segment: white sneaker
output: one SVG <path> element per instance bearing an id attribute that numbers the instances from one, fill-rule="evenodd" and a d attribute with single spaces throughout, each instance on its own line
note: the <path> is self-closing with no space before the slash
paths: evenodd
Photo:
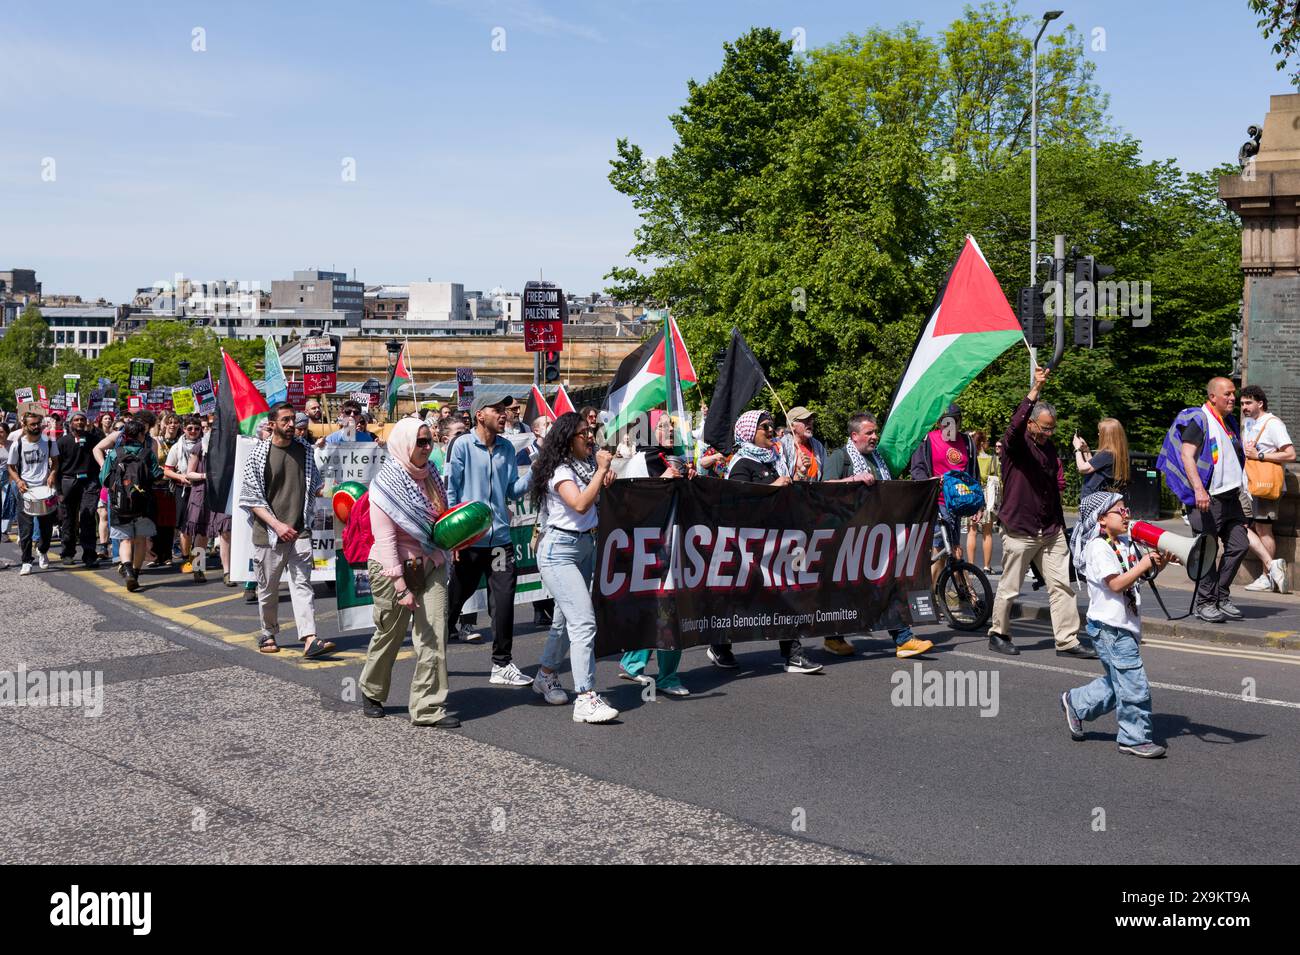
<path id="1" fill-rule="evenodd" d="M 612 721 L 619 715 L 617 710 L 612 707 L 593 691 L 579 695 L 575 701 L 572 718 L 574 722 L 599 724 Z"/>
<path id="2" fill-rule="evenodd" d="M 493 665 L 490 678 L 490 684 L 504 685 L 516 687 L 523 687 L 530 686 L 534 681 L 521 672 L 513 662 L 503 667 Z"/>
<path id="3" fill-rule="evenodd" d="M 1278 593 L 1284 594 L 1289 592 L 1286 570 L 1286 565 L 1284 559 L 1278 558 L 1271 563 L 1268 569 L 1268 574 Z"/>
<path id="4" fill-rule="evenodd" d="M 49 565 L 48 557 L 45 553 L 41 552 L 38 555 L 38 567 L 43 570 L 48 569 Z"/>
<path id="5" fill-rule="evenodd" d="M 32 572 L 32 565 L 26 562 L 22 564 L 20 571 L 20 575 L 30 575 Z"/>
<path id="6" fill-rule="evenodd" d="M 481 642 L 482 638 L 476 629 L 468 624 L 465 624 L 460 626 L 456 633 L 456 638 L 465 643 L 476 643 Z"/>
<path id="7" fill-rule="evenodd" d="M 1274 583 L 1270 573 L 1267 569 L 1266 572 L 1244 587 L 1245 590 L 1254 592 L 1267 591 L 1271 592 L 1274 588 Z"/>
<path id="8" fill-rule="evenodd" d="M 547 673 L 539 668 L 538 672 L 532 681 L 532 687 L 534 692 L 542 696 L 546 703 L 554 705 L 562 705 L 568 702 L 567 693 L 561 685 L 557 673 Z"/>
<path id="9" fill-rule="evenodd" d="M 685 686 L 679 685 L 674 686 L 659 688 L 658 691 L 666 695 L 681 698 L 689 696 L 690 692 Z"/>

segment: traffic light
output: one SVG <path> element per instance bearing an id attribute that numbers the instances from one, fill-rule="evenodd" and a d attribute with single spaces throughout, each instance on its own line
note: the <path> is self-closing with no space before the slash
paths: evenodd
<path id="1" fill-rule="evenodd" d="M 1045 302 L 1046 294 L 1041 286 L 1020 288 L 1018 299 L 1018 316 L 1030 348 L 1044 347 L 1046 343 L 1046 313 Z"/>
<path id="2" fill-rule="evenodd" d="M 1116 272 L 1114 267 L 1097 263 L 1094 256 L 1076 256 L 1075 262 L 1073 292 L 1074 335 L 1076 346 L 1090 348 L 1095 347 L 1097 337 L 1113 329 L 1114 321 L 1097 320 L 1097 304 L 1101 298 L 1098 293 L 1098 281 Z"/>
<path id="3" fill-rule="evenodd" d="M 556 383 L 560 381 L 560 367 L 561 351 L 546 351 L 543 353 L 544 361 L 544 366 L 543 381 L 548 384 L 552 383 Z"/>

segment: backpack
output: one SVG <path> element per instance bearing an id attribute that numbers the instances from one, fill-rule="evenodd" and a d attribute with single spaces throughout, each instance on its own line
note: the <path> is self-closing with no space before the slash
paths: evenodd
<path id="1" fill-rule="evenodd" d="M 109 504 L 113 523 L 119 524 L 131 522 L 148 517 L 153 503 L 152 485 L 153 481 L 148 452 L 143 447 L 137 452 L 129 452 L 123 447 L 118 450 L 108 477 Z"/>
<path id="2" fill-rule="evenodd" d="M 369 518 L 370 502 L 367 490 L 354 504 L 344 528 L 342 542 L 343 555 L 349 564 L 363 564 L 367 562 L 374 539 Z"/>
<path id="3" fill-rule="evenodd" d="M 973 516 L 985 507 L 985 496 L 978 482 L 964 471 L 949 471 L 944 474 L 942 482 L 943 498 L 946 506 L 952 515 L 959 518 Z"/>

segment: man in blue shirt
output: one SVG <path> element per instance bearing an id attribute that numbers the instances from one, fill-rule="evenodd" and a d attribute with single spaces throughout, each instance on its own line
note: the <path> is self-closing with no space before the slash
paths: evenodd
<path id="1" fill-rule="evenodd" d="M 449 508 L 468 501 L 482 501 L 490 506 L 493 516 L 492 530 L 482 541 L 457 553 L 449 594 L 449 626 L 459 618 L 463 604 L 475 590 L 480 579 L 486 575 L 493 632 L 491 684 L 525 687 L 533 682 L 512 663 L 512 649 L 516 571 L 508 500 L 520 500 L 528 491 L 532 474 L 520 477 L 513 445 L 502 435 L 506 425 L 506 408 L 513 402 L 509 397 L 494 401 L 483 394 L 475 398 L 470 411 L 476 426 L 454 443 L 449 456 L 447 486 Z"/>
<path id="2" fill-rule="evenodd" d="M 371 442 L 376 440 L 376 436 L 367 430 L 369 419 L 367 415 L 363 414 L 359 403 L 353 400 L 343 402 L 340 420 L 341 427 L 317 442 L 317 447 L 322 448 L 349 440 L 360 442 Z"/>

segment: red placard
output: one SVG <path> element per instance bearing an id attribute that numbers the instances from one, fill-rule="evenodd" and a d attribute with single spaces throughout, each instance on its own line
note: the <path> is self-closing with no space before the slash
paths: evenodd
<path id="1" fill-rule="evenodd" d="M 49 413 L 51 407 L 45 386 L 41 385 L 38 385 L 38 402 L 44 409 L 47 414 Z"/>
<path id="2" fill-rule="evenodd" d="M 560 351 L 563 347 L 563 321 L 530 321 L 526 320 L 524 324 L 524 334 L 525 348 L 527 352 Z"/>
<path id="3" fill-rule="evenodd" d="M 296 411 L 304 411 L 306 398 L 304 388 L 304 382 L 301 380 L 287 382 L 287 400 Z"/>
<path id="4" fill-rule="evenodd" d="M 142 400 L 140 395 L 129 395 L 127 401 L 127 410 L 132 413 L 137 413 L 142 410 Z"/>
<path id="5" fill-rule="evenodd" d="M 316 336 L 303 339 L 301 346 L 303 375 L 303 398 L 334 393 L 337 389 L 337 352 L 334 341 L 329 336 Z"/>

